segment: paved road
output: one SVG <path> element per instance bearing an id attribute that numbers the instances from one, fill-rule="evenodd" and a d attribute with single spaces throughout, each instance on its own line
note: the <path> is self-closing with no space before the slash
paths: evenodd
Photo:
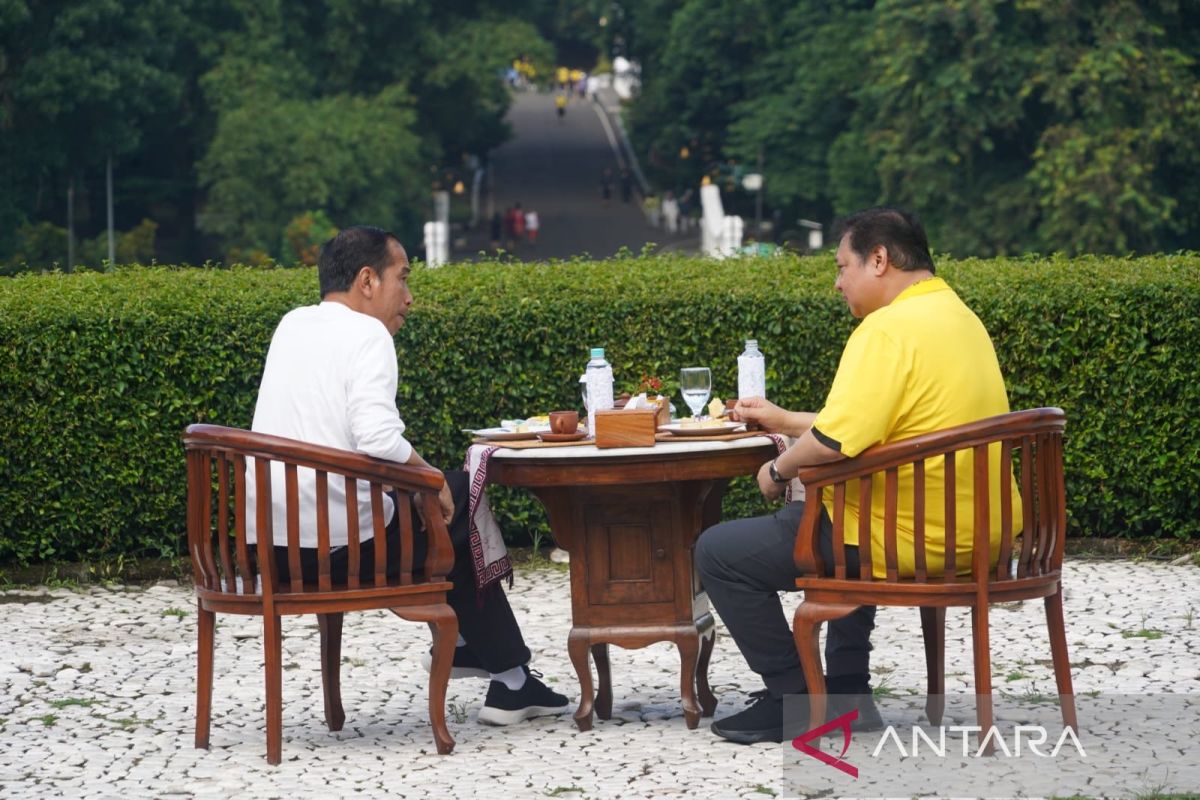
<path id="1" fill-rule="evenodd" d="M 565 258 L 586 253 L 595 258 L 609 258 L 624 246 L 637 253 L 648 241 L 660 244 L 686 244 L 684 237 L 673 237 L 647 223 L 636 190 L 630 203 L 622 203 L 619 182 L 614 180 L 611 201 L 606 205 L 600 197 L 600 175 L 606 166 L 618 177 L 621 168 L 614 148 L 617 132 L 591 100 L 572 99 L 561 122 L 556 116 L 553 93 L 519 92 L 507 117 L 515 136 L 493 154 L 492 202 L 501 213 L 515 202 L 537 210 L 542 224 L 537 246 L 521 243 L 515 249 L 515 256 L 524 260 Z M 467 253 L 488 248 L 487 220 L 468 237 Z"/>
<path id="2" fill-rule="evenodd" d="M 252 618 L 218 617 L 211 751 L 193 749 L 196 618 L 191 588 L 167 583 L 148 588 L 30 589 L 0 592 L 0 798 L 275 797 L 700 798 L 951 795 L 1058 796 L 1128 796 L 1200 790 L 1200 624 L 1193 616 L 1200 599 L 1200 568 L 1139 563 L 1070 561 L 1064 566 L 1068 638 L 1085 760 L 1069 744 L 1058 758 L 1030 754 L 990 759 L 960 753 L 962 734 L 950 731 L 947 757 L 900 757 L 895 741 L 907 748 L 922 717 L 925 671 L 918 613 L 911 609 L 879 608 L 871 668 L 884 719 L 899 735 L 855 733 L 844 759 L 862 772 L 854 780 L 785 744 L 738 746 L 684 726 L 679 700 L 678 653 L 668 644 L 612 652 L 613 718 L 582 734 L 568 716 L 543 718 L 501 729 L 477 724 L 486 684 L 476 679 L 451 682 L 447 720 L 458 745 L 451 756 L 436 756 L 426 714 L 426 676 L 418 661 L 430 642 L 427 628 L 378 611 L 351 615 L 346 624 L 341 677 L 347 718 L 344 731 L 330 734 L 322 722 L 318 632 L 313 617 L 284 619 L 284 763 L 274 768 L 265 763 L 261 621 Z M 1044 724 L 1052 748 L 1061 733 L 1041 602 L 996 606 L 991 621 L 998 727 L 1012 749 L 1015 725 Z M 561 569 L 520 569 L 509 596 L 539 670 L 575 701 L 579 690 L 565 650 L 570 624 L 568 575 Z M 955 608 L 947 614 L 946 681 L 951 696 L 946 725 L 973 725 L 970 613 Z M 710 671 L 720 717 L 743 707 L 748 692 L 761 688 L 718 619 L 718 637 Z M 843 742 L 827 739 L 824 750 L 837 757 Z M 798 597 L 784 598 L 789 617 Z"/>

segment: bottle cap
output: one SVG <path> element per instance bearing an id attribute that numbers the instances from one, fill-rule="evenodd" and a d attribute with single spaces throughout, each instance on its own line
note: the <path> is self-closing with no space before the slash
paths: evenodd
<path id="1" fill-rule="evenodd" d="M 747 349 L 757 349 L 757 339 L 747 339 L 745 345 Z"/>
<path id="2" fill-rule="evenodd" d="M 604 358 L 605 353 L 604 348 L 591 348 L 590 352 L 591 358 Z"/>

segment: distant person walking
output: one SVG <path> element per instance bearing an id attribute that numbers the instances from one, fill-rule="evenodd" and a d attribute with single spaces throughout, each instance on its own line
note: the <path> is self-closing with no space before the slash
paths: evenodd
<path id="1" fill-rule="evenodd" d="M 678 232 L 680 212 L 679 204 L 673 192 L 669 189 L 664 196 L 661 207 L 661 213 L 666 229 L 669 234 L 675 234 Z"/>
<path id="2" fill-rule="evenodd" d="M 503 233 L 504 220 L 500 212 L 495 210 L 490 220 L 490 229 L 491 249 L 495 251 L 499 250 Z"/>
<path id="3" fill-rule="evenodd" d="M 523 239 L 525 234 L 526 228 L 525 214 L 523 210 L 520 202 L 516 202 L 512 212 L 512 227 L 515 250 L 515 243 Z"/>
<path id="4" fill-rule="evenodd" d="M 564 120 L 567 102 L 567 96 L 563 93 L 559 93 L 555 99 L 556 114 L 560 123 Z"/>
<path id="5" fill-rule="evenodd" d="M 600 183 L 600 191 L 602 200 L 604 205 L 608 206 L 612 194 L 613 176 L 611 168 L 605 167 L 602 172 Z"/>
<path id="6" fill-rule="evenodd" d="M 627 203 L 631 202 L 633 188 L 631 171 L 626 167 L 621 169 L 620 178 L 620 186 L 622 202 Z"/>
<path id="7" fill-rule="evenodd" d="M 532 246 L 536 245 L 540 224 L 539 216 L 536 210 L 531 208 L 525 214 L 525 229 L 528 242 Z"/>

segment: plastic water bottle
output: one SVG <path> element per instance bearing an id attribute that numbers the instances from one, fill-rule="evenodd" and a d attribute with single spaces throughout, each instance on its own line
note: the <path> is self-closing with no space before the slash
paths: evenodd
<path id="1" fill-rule="evenodd" d="M 738 358 L 738 393 L 739 399 L 751 397 L 765 397 L 765 360 L 755 339 L 746 339 L 745 350 Z"/>
<path id="2" fill-rule="evenodd" d="M 591 436 L 595 437 L 595 414 L 597 410 L 613 409 L 613 374 L 611 366 L 605 358 L 604 348 L 592 348 L 590 352 L 591 357 L 585 370 L 588 418 L 588 431 Z"/>

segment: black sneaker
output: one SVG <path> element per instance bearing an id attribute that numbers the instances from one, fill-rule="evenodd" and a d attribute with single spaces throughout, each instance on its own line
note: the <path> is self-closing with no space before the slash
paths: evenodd
<path id="1" fill-rule="evenodd" d="M 538 716 L 562 714 L 569 711 L 568 698 L 551 690 L 540 679 L 542 675 L 523 666 L 527 679 L 520 690 L 509 690 L 504 683 L 494 680 L 490 683 L 484 704 L 477 717 L 481 723 L 500 726 L 507 725 Z"/>
<path id="2" fill-rule="evenodd" d="M 742 711 L 714 722 L 710 726 L 713 733 L 730 741 L 741 744 L 751 744 L 764 742 L 779 743 L 783 741 L 783 699 L 772 697 L 766 689 L 750 693 L 750 706 Z"/>
<path id="3" fill-rule="evenodd" d="M 450 677 L 451 679 L 472 678 L 489 678 L 490 674 L 483 666 L 469 646 L 463 645 L 455 648 Z M 424 668 L 428 673 L 432 668 L 432 650 L 421 655 L 421 662 Z"/>
<path id="4" fill-rule="evenodd" d="M 869 691 L 859 694 L 831 694 L 827 696 L 827 707 L 826 720 L 832 720 L 857 708 L 858 716 L 851 724 L 851 731 L 856 732 L 868 732 L 881 730 L 884 726 L 879 710 L 874 701 L 873 695 Z"/>

